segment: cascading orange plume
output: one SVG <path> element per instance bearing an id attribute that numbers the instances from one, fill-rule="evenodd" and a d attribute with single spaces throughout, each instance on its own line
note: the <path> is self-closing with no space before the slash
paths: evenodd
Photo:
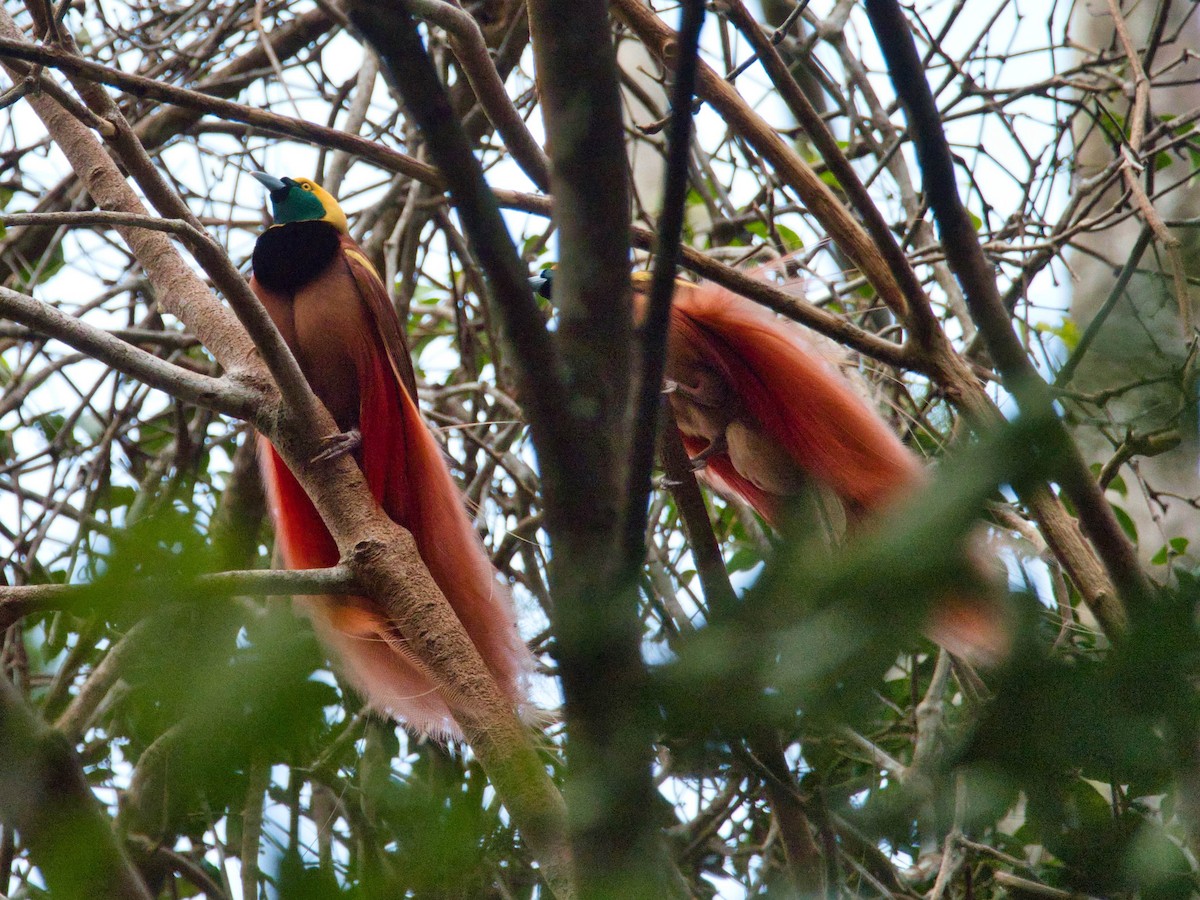
<path id="1" fill-rule="evenodd" d="M 801 494 L 811 479 L 833 490 L 854 520 L 923 482 L 923 465 L 834 367 L 811 348 L 797 328 L 742 297 L 714 286 L 679 282 L 673 298 L 666 370 L 670 400 L 689 455 L 704 463 L 699 475 L 720 491 L 739 495 L 772 524 L 777 525 L 785 499 Z"/>
<path id="2" fill-rule="evenodd" d="M 676 281 L 669 322 L 664 385 L 686 449 L 702 479 L 721 494 L 742 498 L 772 525 L 778 525 L 785 506 L 815 483 L 832 491 L 845 508 L 848 525 L 855 526 L 865 515 L 902 501 L 927 482 L 924 467 L 835 367 L 811 347 L 799 329 L 749 300 L 714 285 Z M 1006 610 L 994 595 L 939 597 L 925 626 L 929 637 L 960 657 L 986 663 L 999 662 L 1007 653 L 1012 633 Z M 634 313 L 644 315 L 650 281 L 647 272 L 634 275 Z M 976 582 L 990 582 L 973 541 L 967 540 L 965 564 L 977 571 Z M 551 298 L 552 269 L 529 281 L 538 294 Z"/>
<path id="3" fill-rule="evenodd" d="M 438 443 L 422 420 L 416 402 L 415 380 L 402 331 L 383 283 L 361 249 L 348 235 L 345 215 L 330 194 L 308 179 L 278 179 L 258 173 L 254 176 L 269 189 L 276 223 L 259 237 L 254 253 L 252 286 L 291 349 L 313 389 L 347 437 L 345 450 L 355 454 L 375 499 L 392 519 L 410 531 L 432 576 L 448 600 L 504 693 L 519 704 L 531 658 L 517 631 L 511 597 L 497 575 L 467 515 Z M 446 737 L 461 736 L 443 690 L 395 633 L 380 605 L 367 597 L 325 597 L 307 600 L 307 609 L 321 638 L 335 650 L 347 675 L 374 707 L 403 719 L 413 730 Z M 280 551 L 289 569 L 335 566 L 339 558 L 335 543 L 303 489 L 272 447 L 263 440 L 262 464 Z"/>
<path id="4" fill-rule="evenodd" d="M 702 466 L 697 473 L 719 492 L 741 497 L 771 524 L 777 524 L 788 498 L 801 494 L 810 481 L 832 490 L 844 505 L 850 526 L 867 514 L 901 501 L 926 482 L 924 466 L 831 363 L 813 350 L 797 327 L 741 296 L 715 286 L 678 282 L 672 303 L 665 374 L 671 404 L 688 454 Z M 949 597 L 938 600 L 925 630 L 932 639 L 958 655 L 984 662 L 998 661 L 1007 651 L 1011 633 L 1002 607 L 991 597 Z M 635 277 L 635 302 L 644 307 L 648 281 Z"/>

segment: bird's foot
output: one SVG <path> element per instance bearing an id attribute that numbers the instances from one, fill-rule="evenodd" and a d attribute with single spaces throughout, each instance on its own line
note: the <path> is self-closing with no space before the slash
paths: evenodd
<path id="1" fill-rule="evenodd" d="M 713 456 L 728 451 L 728 443 L 725 435 L 721 434 L 711 440 L 708 446 L 694 457 L 690 458 L 689 465 L 692 471 L 698 471 L 707 467 L 709 459 Z"/>
<path id="2" fill-rule="evenodd" d="M 720 389 L 702 380 L 695 386 L 685 384 L 666 377 L 663 382 L 661 393 L 666 396 L 680 398 L 693 405 L 708 409 L 718 408 L 725 400 L 725 395 L 721 393 Z"/>
<path id="3" fill-rule="evenodd" d="M 312 462 L 324 462 L 332 460 L 338 457 L 352 452 L 362 445 L 362 433 L 355 427 L 346 432 L 337 434 L 321 440 L 322 449 L 312 458 Z"/>

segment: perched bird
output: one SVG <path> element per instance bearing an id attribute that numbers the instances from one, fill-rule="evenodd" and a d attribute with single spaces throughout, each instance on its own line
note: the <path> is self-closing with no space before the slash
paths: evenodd
<path id="1" fill-rule="evenodd" d="M 419 414 L 414 373 L 402 329 L 378 273 L 348 233 L 346 216 L 334 198 L 311 180 L 255 175 L 271 195 L 274 223 L 259 236 L 254 249 L 252 287 L 290 347 L 313 390 L 344 434 L 338 450 L 354 453 L 374 497 L 388 516 L 412 533 L 421 556 L 504 693 L 519 704 L 530 656 L 516 629 L 512 599 L 498 578 L 467 514 L 440 447 Z M 325 596 L 310 600 L 307 608 L 322 639 L 335 650 L 348 677 L 374 707 L 401 718 L 414 730 L 452 738 L 461 734 L 440 686 L 390 626 L 382 606 L 369 598 Z M 296 569 L 326 567 L 338 563 L 338 549 L 309 498 L 273 448 L 263 440 L 262 466 L 276 529 L 276 539 L 287 567 Z"/>
<path id="2" fill-rule="evenodd" d="M 830 361 L 816 351 L 797 327 L 747 299 L 715 286 L 679 282 L 672 303 L 666 369 L 667 391 L 684 444 L 703 478 L 720 492 L 740 496 L 772 525 L 778 525 L 788 498 L 802 495 L 812 482 L 831 490 L 844 505 L 850 523 L 924 481 L 923 465 Z M 635 301 L 644 306 L 649 282 L 635 278 Z"/>
<path id="3" fill-rule="evenodd" d="M 787 504 L 814 485 L 831 491 L 841 501 L 850 528 L 865 516 L 916 491 L 927 480 L 922 463 L 831 362 L 815 350 L 797 327 L 749 300 L 714 285 L 677 281 L 670 314 L 664 387 L 686 448 L 701 479 L 723 495 L 740 497 L 772 525 L 779 525 Z M 1002 656 L 1009 640 L 1002 609 L 990 598 L 950 598 L 939 602 L 926 629 L 931 638 L 959 655 L 983 661 Z M 634 314 L 642 316 L 648 299 L 648 273 L 634 275 Z M 533 288 L 544 297 L 551 298 L 552 269 L 530 280 Z"/>

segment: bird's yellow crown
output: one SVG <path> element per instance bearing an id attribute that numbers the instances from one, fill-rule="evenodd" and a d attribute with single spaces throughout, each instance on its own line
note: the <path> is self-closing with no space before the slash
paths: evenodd
<path id="1" fill-rule="evenodd" d="M 306 178 L 277 178 L 261 173 L 253 173 L 254 177 L 269 190 L 275 224 L 280 225 L 296 222 L 315 221 L 329 222 L 342 234 L 348 233 L 348 222 L 344 212 L 334 197 L 313 180 Z"/>

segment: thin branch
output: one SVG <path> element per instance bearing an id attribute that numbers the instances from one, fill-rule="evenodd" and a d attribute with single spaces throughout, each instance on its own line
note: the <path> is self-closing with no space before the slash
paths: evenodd
<path id="1" fill-rule="evenodd" d="M 985 258 L 967 212 L 958 195 L 950 149 L 907 21 L 896 0 L 866 0 L 867 13 L 888 65 L 895 89 L 905 106 L 923 175 L 926 196 L 939 226 L 948 261 L 964 289 L 969 309 L 1001 374 L 1005 388 L 1012 393 L 1023 413 L 1046 420 L 1045 449 L 1062 457 L 1062 484 L 1079 513 L 1080 519 L 1127 605 L 1143 602 L 1149 591 L 1135 554 L 1099 488 L 1061 421 L 1054 414 L 1051 393 L 1024 352 L 997 290 L 994 272 Z"/>
<path id="2" fill-rule="evenodd" d="M 1127 188 L 1146 225 L 1153 231 L 1155 238 L 1166 249 L 1173 276 L 1177 304 L 1186 339 L 1191 336 L 1192 326 L 1191 302 L 1187 284 L 1187 271 L 1183 260 L 1180 239 L 1171 233 L 1147 194 L 1139 176 L 1147 165 L 1141 157 L 1146 120 L 1149 112 L 1151 86 L 1117 0 L 1106 0 L 1118 39 L 1125 53 L 1134 80 L 1134 102 L 1129 118 L 1130 131 L 1127 147 L 1121 147 L 1121 172 Z"/>
<path id="3" fill-rule="evenodd" d="M 631 565 L 640 565 L 645 556 L 646 515 L 661 400 L 661 386 L 666 362 L 671 303 L 675 290 L 681 238 L 685 219 L 693 124 L 692 105 L 696 76 L 699 38 L 704 22 L 703 0 L 685 0 L 682 6 L 679 46 L 675 50 L 674 80 L 671 93 L 671 116 L 668 128 L 662 208 L 658 223 L 652 278 L 639 334 L 640 342 L 633 425 L 628 468 L 630 478 L 628 516 L 625 531 L 625 552 Z"/>
<path id="4" fill-rule="evenodd" d="M 890 266 L 872 239 L 813 170 L 776 131 L 753 110 L 731 85 L 705 64 L 700 63 L 698 95 L 712 105 L 723 118 L 774 167 L 778 176 L 795 191 L 843 252 L 860 267 L 883 301 L 897 316 L 905 317 L 907 304 Z M 637 34 L 650 52 L 661 62 L 665 62 L 678 38 L 656 14 L 640 0 L 613 0 L 612 7 L 616 15 Z"/>
<path id="5" fill-rule="evenodd" d="M 1106 298 L 1088 324 L 1071 354 L 1056 375 L 1053 383 L 1055 388 L 1065 388 L 1071 381 L 1078 367 L 1113 310 L 1124 294 L 1125 290 L 1135 273 L 1142 256 L 1154 237 L 1153 228 L 1147 223 L 1142 228 L 1124 264 Z"/>
<path id="6" fill-rule="evenodd" d="M 1001 886 L 1015 893 L 1047 898 L 1051 900 L 1099 900 L 1093 896 L 1052 887 L 1042 883 L 1000 870 L 993 872 L 993 879 Z"/>
<path id="7" fill-rule="evenodd" d="M 409 0 L 408 5 L 414 15 L 439 26 L 447 33 L 450 45 L 477 99 L 516 162 L 535 185 L 544 192 L 550 190 L 550 163 L 542 148 L 533 137 L 520 114 L 509 97 L 476 20 L 466 11 L 443 0 Z"/>
<path id="8" fill-rule="evenodd" d="M 55 722 L 55 727 L 73 746 L 82 739 L 92 716 L 122 674 L 129 661 L 131 650 L 136 651 L 141 640 L 152 632 L 148 619 L 142 619 L 131 627 L 123 636 L 105 651 L 102 659 L 92 670 L 89 676 L 72 698 L 67 707 Z"/>
<path id="9" fill-rule="evenodd" d="M 888 264 L 907 300 L 908 310 L 905 320 L 918 344 L 927 345 L 938 328 L 928 297 L 913 267 L 897 241 L 893 232 L 824 120 L 797 83 L 776 48 L 776 41 L 766 35 L 740 0 L 724 0 L 723 4 L 728 16 L 755 49 L 758 58 L 798 123 L 803 127 L 863 222 L 864 226 Z"/>
<path id="10" fill-rule="evenodd" d="M 22 324 L 41 334 L 54 338 L 130 376 L 171 395 L 206 408 L 242 419 L 251 419 L 262 401 L 258 393 L 230 377 L 214 378 L 198 374 L 168 362 L 54 307 L 4 287 L 0 287 L 0 315 Z"/>
<path id="11" fill-rule="evenodd" d="M 212 597 L 253 596 L 305 596 L 362 594 L 363 590 L 351 568 L 341 565 L 322 569 L 294 570 L 236 570 L 200 574 L 190 586 Z M 86 584 L 41 584 L 37 585 L 0 586 L 0 607 L 17 606 L 26 608 L 27 613 L 58 609 L 84 609 L 96 596 L 93 588 Z M 152 597 L 164 587 L 152 578 L 130 584 L 129 592 Z M 173 579 L 170 583 L 186 590 L 188 583 Z"/>
<path id="12" fill-rule="evenodd" d="M 156 100 L 235 122 L 242 122 L 269 132 L 346 151 L 439 189 L 444 188 L 444 181 L 437 170 L 406 155 L 364 138 L 300 119 L 272 113 L 210 95 L 127 73 L 70 54 L 60 49 L 30 44 L 11 35 L 0 37 L 0 58 L 16 59 L 56 68 L 66 73 L 118 88 L 136 97 Z"/>
<path id="13" fill-rule="evenodd" d="M 54 226 L 61 225 L 82 226 L 99 225 L 107 227 L 125 226 L 142 228 L 177 235 L 190 245 L 209 239 L 207 233 L 196 229 L 191 223 L 176 219 L 166 219 L 131 213 L 107 211 L 18 213 L 0 212 L 0 224 L 7 226 Z"/>
<path id="14" fill-rule="evenodd" d="M 663 419 L 660 443 L 660 453 L 667 486 L 675 499 L 708 607 L 708 620 L 727 620 L 733 617 L 738 605 L 718 542 L 713 530 L 706 505 L 669 404 L 663 403 L 660 408 Z"/>
<path id="15" fill-rule="evenodd" d="M 365 54 L 356 82 L 354 98 L 349 110 L 343 131 L 350 134 L 358 134 L 366 121 L 379 69 L 378 57 L 372 52 L 368 50 Z M 342 182 L 352 163 L 353 156 L 345 150 L 338 150 L 333 155 L 322 179 L 322 186 L 334 197 L 340 196 Z"/>
<path id="16" fill-rule="evenodd" d="M 688 245 L 682 245 L 680 265 L 700 276 L 763 305 L 869 357 L 899 368 L 907 368 L 932 374 L 927 361 L 924 357 L 895 342 L 866 331 L 844 317 L 817 306 L 762 279 L 720 261 Z M 555 198 L 494 188 L 494 193 L 501 206 L 545 217 L 551 216 Z M 631 234 L 633 246 L 653 252 L 658 240 L 654 231 L 634 225 Z M 556 272 L 555 290 L 558 291 L 558 276 Z"/>
<path id="17" fill-rule="evenodd" d="M 271 781 L 271 767 L 263 761 L 252 761 L 249 768 L 242 820 L 242 840 L 240 848 L 242 897 L 247 898 L 259 898 L 260 871 L 258 862 L 263 821 L 265 796 Z"/>
<path id="18" fill-rule="evenodd" d="M 227 900 L 228 896 L 222 886 L 216 882 L 202 866 L 188 857 L 145 836 L 133 834 L 126 837 L 126 841 L 151 860 L 160 860 L 204 893 L 206 900 Z"/>

